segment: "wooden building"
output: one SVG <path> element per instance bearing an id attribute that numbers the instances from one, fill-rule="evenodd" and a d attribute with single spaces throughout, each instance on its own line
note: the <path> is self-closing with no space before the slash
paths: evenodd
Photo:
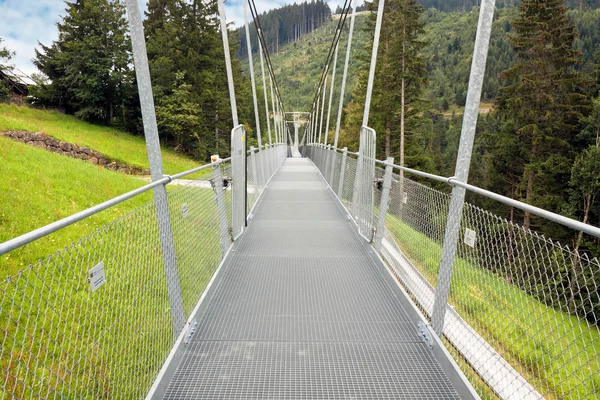
<path id="1" fill-rule="evenodd" d="M 18 105 L 22 105 L 29 93 L 29 86 L 33 85 L 34 83 L 31 78 L 18 69 L 14 68 L 15 69 L 0 69 L 0 83 L 6 86 L 9 90 L 10 94 L 9 99 L 9 103 L 13 103 Z"/>

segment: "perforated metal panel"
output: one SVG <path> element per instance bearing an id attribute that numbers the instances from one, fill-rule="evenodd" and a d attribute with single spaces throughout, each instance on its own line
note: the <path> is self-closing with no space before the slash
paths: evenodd
<path id="1" fill-rule="evenodd" d="M 213 286 L 210 302 L 198 318 L 198 329 L 169 385 L 165 399 L 359 399 L 452 399 L 458 396 L 425 344 L 420 341 L 415 324 L 410 318 L 379 268 L 375 266 L 363 242 L 322 182 L 315 168 L 305 159 L 288 159 L 270 185 L 246 232 L 234 247 L 234 252 L 223 267 L 218 285 Z"/>

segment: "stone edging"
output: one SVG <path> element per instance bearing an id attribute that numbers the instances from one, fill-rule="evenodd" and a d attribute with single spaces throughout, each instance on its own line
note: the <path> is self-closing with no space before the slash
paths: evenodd
<path id="1" fill-rule="evenodd" d="M 149 169 L 144 169 L 125 164 L 125 163 L 115 161 L 104 155 L 89 148 L 66 142 L 60 141 L 41 132 L 34 133 L 26 131 L 8 131 L 6 132 L 0 132 L 0 135 L 16 141 L 20 142 L 50 151 L 59 154 L 83 160 L 110 170 L 133 175 L 150 175 Z"/>

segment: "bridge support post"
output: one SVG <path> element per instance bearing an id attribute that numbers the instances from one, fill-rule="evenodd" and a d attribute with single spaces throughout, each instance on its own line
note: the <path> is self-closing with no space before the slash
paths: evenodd
<path id="1" fill-rule="evenodd" d="M 390 193 L 392 182 L 392 175 L 393 169 L 392 165 L 394 161 L 394 157 L 388 157 L 386 161 L 385 174 L 384 174 L 382 190 L 380 200 L 378 220 L 374 240 L 374 246 L 377 252 L 381 252 L 382 242 L 385 229 L 385 222 L 390 200 Z"/>
<path id="2" fill-rule="evenodd" d="M 253 174 L 252 178 L 254 183 L 255 198 L 259 196 L 262 191 L 260 188 L 260 183 L 258 180 L 257 165 L 255 151 L 255 149 L 252 145 L 250 148 L 250 156 Z M 266 154 L 268 151 L 269 150 L 259 153 L 259 155 L 264 154 L 262 153 Z"/>
<path id="3" fill-rule="evenodd" d="M 484 0 L 481 6 L 470 75 L 470 77 L 455 171 L 455 180 L 462 182 L 467 182 L 479 110 L 479 106 L 491 33 L 494 12 L 495 0 Z M 454 185 L 449 207 L 441 258 L 432 316 L 432 327 L 438 337 L 442 337 L 443 328 L 453 271 L 453 265 L 459 237 L 465 194 L 465 189 Z"/>
<path id="4" fill-rule="evenodd" d="M 215 199 L 219 216 L 220 232 L 220 243 L 223 255 L 224 257 L 230 244 L 229 226 L 228 222 L 225 202 L 224 197 L 223 177 L 222 175 L 221 164 L 215 166 L 213 170 L 213 177 L 215 184 Z"/>
<path id="5" fill-rule="evenodd" d="M 152 181 L 163 179 L 163 168 L 161 150 L 159 141 L 155 110 L 142 21 L 137 0 L 127 0 L 127 8 L 135 67 L 147 149 Z M 164 268 L 172 318 L 174 338 L 176 339 L 184 326 L 185 322 L 180 283 L 176 258 L 174 240 L 169 209 L 167 192 L 164 184 L 154 188 L 154 196 Z"/>
<path id="6" fill-rule="evenodd" d="M 344 147 L 343 149 L 341 165 L 340 170 L 340 174 L 337 193 L 338 197 L 343 201 L 343 191 L 345 174 L 347 155 L 347 147 Z"/>
<path id="7" fill-rule="evenodd" d="M 331 145 L 328 144 L 326 148 L 325 156 L 325 160 L 323 174 L 324 177 L 329 186 L 332 186 L 332 183 L 329 172 L 331 159 Z"/>

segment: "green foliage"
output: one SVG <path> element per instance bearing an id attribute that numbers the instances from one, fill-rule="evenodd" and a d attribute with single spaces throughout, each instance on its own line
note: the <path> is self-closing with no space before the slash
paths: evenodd
<path id="1" fill-rule="evenodd" d="M 76 0 L 67 4 L 66 14 L 58 24 L 59 38 L 48 47 L 40 43 L 41 50 L 36 50 L 36 57 L 34 63 L 50 80 L 34 92 L 36 96 L 35 102 L 39 104 L 59 107 L 86 120 L 112 123 L 116 117 L 115 108 L 121 108 L 120 116 L 125 115 L 125 98 L 130 92 L 129 86 L 133 85 L 133 72 L 131 68 L 131 54 L 124 14 L 124 6 L 120 0 Z"/>
<path id="2" fill-rule="evenodd" d="M 280 8 L 271 10 L 260 15 L 260 26 L 262 27 L 268 51 L 272 54 L 278 53 L 281 46 L 292 43 L 295 45 L 301 36 L 308 34 L 331 20 L 331 11 L 328 4 L 322 0 L 310 0 L 299 4 L 295 3 L 286 5 Z M 258 40 L 255 25 L 249 12 L 248 17 L 250 20 L 250 36 L 253 54 L 258 53 Z M 240 45 L 238 53 L 238 57 L 248 57 L 245 30 L 242 26 L 238 31 L 240 39 Z"/>
<path id="3" fill-rule="evenodd" d="M 181 150 L 203 160 L 208 160 L 211 154 L 219 152 L 225 157 L 229 152 L 229 141 L 232 122 L 223 49 L 216 1 L 150 0 L 146 14 L 145 28 L 150 69 L 154 93 L 161 117 L 159 135 L 165 140 L 176 145 Z M 233 62 L 234 77 L 239 117 L 242 122 L 252 121 L 250 89 L 248 82 L 240 73 L 239 62 L 234 57 Z M 165 113 L 181 105 L 186 108 L 172 118 Z M 230 35 L 230 48 L 235 49 L 238 45 L 235 35 Z M 184 134 L 183 128 L 193 130 Z M 183 74 L 178 78 L 177 73 Z"/>
<path id="4" fill-rule="evenodd" d="M 45 111 L 13 105 L 0 105 L 0 131 L 17 130 L 36 132 L 42 132 L 59 140 L 88 147 L 109 157 L 114 160 L 123 162 L 141 168 L 149 168 L 144 139 L 113 128 L 88 123 L 72 116 L 66 115 L 53 111 Z M 165 173 L 172 174 L 180 172 L 196 167 L 198 163 L 169 149 L 162 148 L 162 156 Z"/>
<path id="5" fill-rule="evenodd" d="M 429 103 L 423 98 L 427 77 L 423 50 L 426 46 L 424 24 L 420 18 L 424 10 L 412 0 L 395 0 L 386 2 L 380 40 L 369 123 L 384 139 L 379 141 L 379 153 L 383 156 L 396 156 L 398 162 L 414 168 L 430 171 L 434 169 L 432 154 L 432 143 L 430 134 L 431 120 L 428 115 Z M 370 57 L 370 46 L 365 46 L 361 56 L 365 61 L 362 68 L 358 70 L 359 82 L 353 94 L 353 102 L 364 104 L 369 66 L 367 61 Z M 345 127 L 350 128 L 351 124 L 356 124 L 360 117 L 351 113 L 363 113 L 362 107 L 348 107 L 346 116 Z M 373 12 L 365 30 L 373 33 L 375 15 Z M 375 10 L 376 4 L 367 3 L 367 8 Z"/>
<path id="6" fill-rule="evenodd" d="M 579 121 L 588 111 L 587 99 L 583 90 L 587 83 L 576 68 L 581 64 L 581 53 L 573 47 L 576 36 L 576 30 L 560 0 L 545 1 L 539 0 L 526 0 L 521 4 L 519 17 L 512 22 L 514 33 L 510 37 L 518 61 L 501 75 L 508 83 L 498 101 L 499 113 L 506 121 L 503 131 L 502 146 L 513 141 L 517 141 L 510 147 L 519 147 L 519 157 L 514 153 L 507 167 L 520 182 L 514 182 L 524 193 L 523 200 L 551 210 L 557 210 L 565 197 L 566 185 L 575 153 L 579 147 L 575 137 L 579 129 Z M 526 213 L 524 217 L 524 226 L 528 229 L 531 225 L 531 217 Z"/>
<path id="7" fill-rule="evenodd" d="M 6 70 L 10 70 L 11 66 L 7 64 L 15 54 L 15 53 L 7 48 L 2 46 L 4 39 L 0 37 L 0 71 Z M 0 81 L 0 102 L 9 98 L 10 94 L 9 88 L 7 86 L 4 82 Z"/>
<path id="8" fill-rule="evenodd" d="M 177 73 L 172 93 L 163 97 L 160 105 L 156 107 L 156 114 L 158 126 L 164 133 L 175 139 L 176 148 L 182 146 L 191 147 L 202 144 L 199 140 L 199 133 L 202 123 L 200 106 L 190 100 L 191 89 L 191 85 L 183 83 L 184 73 Z"/>

